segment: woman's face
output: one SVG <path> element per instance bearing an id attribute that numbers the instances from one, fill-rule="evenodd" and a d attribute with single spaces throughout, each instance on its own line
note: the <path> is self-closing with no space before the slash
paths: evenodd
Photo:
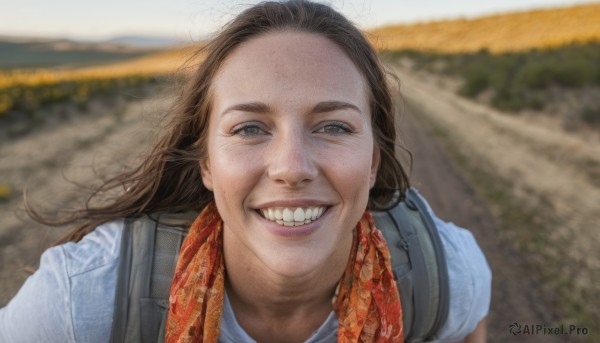
<path id="1" fill-rule="evenodd" d="M 334 264 L 346 265 L 351 245 L 353 229 L 366 209 L 369 190 L 374 184 L 379 160 L 379 150 L 374 145 L 365 81 L 357 68 L 338 46 L 320 35 L 295 32 L 266 33 L 237 47 L 225 60 L 212 84 L 213 99 L 208 136 L 208 158 L 201 162 L 202 178 L 206 187 L 214 192 L 215 200 L 224 222 L 225 254 L 232 253 L 249 265 L 257 263 L 278 274 L 292 277 L 327 271 Z"/>

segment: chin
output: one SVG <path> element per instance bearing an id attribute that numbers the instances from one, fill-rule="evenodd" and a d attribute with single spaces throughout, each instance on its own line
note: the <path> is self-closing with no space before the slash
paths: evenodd
<path id="1" fill-rule="evenodd" d="M 327 270 L 327 265 L 330 260 L 331 254 L 324 253 L 328 250 L 324 246 L 303 247 L 286 247 L 269 249 L 267 254 L 261 254 L 260 258 L 266 267 L 276 274 L 283 277 L 296 278 L 312 274 L 321 270 Z"/>

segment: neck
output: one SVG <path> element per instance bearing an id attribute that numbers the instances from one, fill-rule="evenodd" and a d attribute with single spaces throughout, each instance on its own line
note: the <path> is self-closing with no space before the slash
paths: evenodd
<path id="1" fill-rule="evenodd" d="M 276 276 L 269 278 L 266 273 L 251 273 L 247 276 L 235 271 L 237 268 L 226 263 L 227 267 L 226 288 L 236 313 L 240 310 L 246 310 L 256 316 L 280 318 L 291 316 L 304 311 L 311 313 L 316 309 L 325 309 L 331 311 L 331 302 L 338 281 L 341 277 L 341 273 L 337 279 L 326 282 L 321 280 L 308 279 L 304 280 L 298 279 L 292 280 Z"/>
<path id="2" fill-rule="evenodd" d="M 244 253 L 243 249 L 227 249 L 237 244 L 229 244 L 237 239 L 228 235 L 226 230 L 224 234 L 224 255 L 226 270 L 226 290 L 237 320 L 244 330 L 258 342 L 265 341 L 273 342 L 280 341 L 303 341 L 320 327 L 332 310 L 332 298 L 348 262 L 352 241 L 338 253 L 321 266 L 304 275 L 281 275 L 270 269 L 255 256 Z"/>

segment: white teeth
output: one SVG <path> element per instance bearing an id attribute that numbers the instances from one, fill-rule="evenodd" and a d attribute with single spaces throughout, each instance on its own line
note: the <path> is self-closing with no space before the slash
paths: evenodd
<path id="1" fill-rule="evenodd" d="M 268 219 L 272 221 L 274 221 L 276 219 L 274 215 L 273 209 L 271 208 L 270 208 L 267 210 L 268 214 Z"/>
<path id="2" fill-rule="evenodd" d="M 294 221 L 299 222 L 304 222 L 305 218 L 305 214 L 302 208 L 297 208 L 294 212 Z"/>
<path id="3" fill-rule="evenodd" d="M 294 220 L 293 216 L 293 212 L 290 209 L 286 208 L 283 211 L 283 217 L 284 223 L 285 221 L 290 222 Z"/>
<path id="4" fill-rule="evenodd" d="M 280 225 L 287 226 L 298 226 L 308 224 L 317 219 L 322 215 L 326 208 L 321 206 L 320 207 L 300 208 L 273 208 L 259 209 L 263 217 Z"/>

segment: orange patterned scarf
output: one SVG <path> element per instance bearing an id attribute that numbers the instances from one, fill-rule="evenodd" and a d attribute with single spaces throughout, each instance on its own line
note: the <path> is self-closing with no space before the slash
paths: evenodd
<path id="1" fill-rule="evenodd" d="M 354 243 L 348 264 L 337 288 L 333 302 L 333 306 L 338 318 L 338 342 L 403 342 L 402 314 L 399 295 L 391 268 L 389 251 L 380 231 L 376 229 L 371 215 L 366 211 L 354 231 Z M 222 222 L 215 204 L 211 203 L 202 212 L 192 225 L 182 246 L 171 288 L 166 333 L 166 343 L 183 342 L 218 342 L 224 295 L 224 265 L 222 251 Z"/>

